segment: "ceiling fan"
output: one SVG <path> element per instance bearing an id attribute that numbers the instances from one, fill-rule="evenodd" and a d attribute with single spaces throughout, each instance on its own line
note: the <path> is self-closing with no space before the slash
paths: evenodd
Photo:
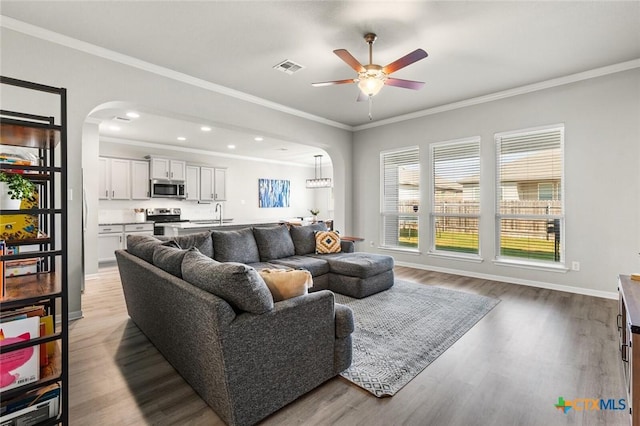
<path id="1" fill-rule="evenodd" d="M 388 76 L 392 73 L 424 58 L 428 56 L 427 52 L 422 49 L 418 49 L 383 67 L 373 63 L 372 56 L 372 47 L 377 37 L 375 33 L 368 33 L 363 37 L 369 46 L 369 65 L 363 65 L 356 59 L 345 49 L 338 49 L 333 52 L 358 73 L 357 78 L 324 82 L 312 83 L 313 87 L 319 87 L 340 84 L 357 83 L 360 91 L 357 101 L 362 101 L 370 99 L 378 93 L 384 85 L 388 85 L 415 90 L 419 90 L 426 83 L 422 82 L 395 78 Z"/>

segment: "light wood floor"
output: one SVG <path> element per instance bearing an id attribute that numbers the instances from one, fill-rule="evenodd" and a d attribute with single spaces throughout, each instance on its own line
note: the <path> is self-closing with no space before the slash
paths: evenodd
<path id="1" fill-rule="evenodd" d="M 617 344 L 616 301 L 465 277 L 397 267 L 397 278 L 489 296 L 502 300 L 495 308 L 450 348 L 393 397 L 379 399 L 338 377 L 331 380 L 264 420 L 263 425 L 560 425 L 568 424 L 607 425 L 627 424 L 626 413 L 615 411 L 569 411 L 566 415 L 553 407 L 561 395 L 567 400 L 578 398 L 626 398 Z M 101 269 L 99 280 L 88 281 L 83 299 L 84 318 L 73 323 L 70 327 L 70 418 L 72 425 L 222 425 L 222 421 L 195 393 L 148 341 L 127 316 L 118 274 L 115 268 Z"/>

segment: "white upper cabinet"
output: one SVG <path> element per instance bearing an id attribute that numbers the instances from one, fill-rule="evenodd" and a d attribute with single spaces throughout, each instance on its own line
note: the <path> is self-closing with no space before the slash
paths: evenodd
<path id="1" fill-rule="evenodd" d="M 226 201 L 226 169 L 210 167 L 200 167 L 200 201 Z"/>
<path id="2" fill-rule="evenodd" d="M 131 160 L 131 199 L 149 199 L 150 195 L 149 186 L 150 188 L 149 171 L 149 162 L 143 161 Z"/>
<path id="3" fill-rule="evenodd" d="M 162 179 L 179 180 L 184 181 L 186 176 L 186 162 L 182 160 L 177 160 L 162 158 L 151 158 L 151 179 Z"/>
<path id="4" fill-rule="evenodd" d="M 200 200 L 205 201 L 214 201 L 214 168 L 208 167 L 200 167 Z"/>
<path id="5" fill-rule="evenodd" d="M 129 160 L 112 158 L 107 158 L 99 157 L 99 181 L 98 186 L 100 199 L 131 199 L 130 181 L 131 177 L 130 170 L 131 165 Z"/>
<path id="6" fill-rule="evenodd" d="M 200 192 L 200 167 L 194 166 L 186 166 L 186 170 L 185 191 L 186 200 L 192 200 L 196 201 L 199 200 Z"/>
<path id="7" fill-rule="evenodd" d="M 130 161 L 122 159 L 110 159 L 111 167 L 111 199 L 131 199 L 130 188 Z"/>
<path id="8" fill-rule="evenodd" d="M 170 173 L 171 179 L 184 181 L 186 178 L 186 162 L 181 160 L 170 160 Z"/>
<path id="9" fill-rule="evenodd" d="M 226 169 L 215 168 L 214 176 L 214 201 L 226 201 Z"/>

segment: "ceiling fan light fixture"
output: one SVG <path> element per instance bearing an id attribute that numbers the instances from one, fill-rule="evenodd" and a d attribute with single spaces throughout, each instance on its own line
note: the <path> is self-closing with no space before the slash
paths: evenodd
<path id="1" fill-rule="evenodd" d="M 371 97 L 377 95 L 380 91 L 384 85 L 387 77 L 381 70 L 368 70 L 359 74 L 358 86 L 362 93 L 366 95 Z"/>

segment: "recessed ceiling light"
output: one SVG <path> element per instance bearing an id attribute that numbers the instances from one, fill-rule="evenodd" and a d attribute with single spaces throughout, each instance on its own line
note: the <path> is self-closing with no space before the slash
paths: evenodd
<path id="1" fill-rule="evenodd" d="M 253 139 L 256 141 L 263 141 L 264 139 L 263 137 L 259 136 L 258 136 Z"/>
<path id="2" fill-rule="evenodd" d="M 186 141 L 186 137 L 181 136 L 176 138 L 178 139 L 176 140 L 182 141 Z"/>
<path id="3" fill-rule="evenodd" d="M 129 112 L 127 112 L 126 115 L 131 118 L 139 118 L 140 116 L 137 112 L 131 111 Z"/>
<path id="4" fill-rule="evenodd" d="M 199 129 L 201 129 L 201 131 L 208 132 L 212 130 L 212 128 L 208 126 L 203 126 Z"/>
<path id="5" fill-rule="evenodd" d="M 111 125 L 110 124 L 109 129 L 113 131 L 118 131 L 122 129 L 118 126 L 114 125 Z"/>
<path id="6" fill-rule="evenodd" d="M 236 147 L 236 146 L 232 144 L 228 144 L 230 145 L 227 145 L 228 149 L 235 149 Z"/>

